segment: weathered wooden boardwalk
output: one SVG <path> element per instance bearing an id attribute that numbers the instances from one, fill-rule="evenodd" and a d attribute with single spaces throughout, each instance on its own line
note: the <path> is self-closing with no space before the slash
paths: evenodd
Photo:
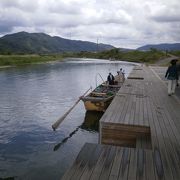
<path id="1" fill-rule="evenodd" d="M 147 180 L 180 180 L 180 104 L 178 100 L 172 96 L 170 98 L 167 94 L 167 87 L 157 76 L 151 68 L 145 67 L 135 67 L 131 74 L 125 82 L 120 90 L 107 110 L 104 114 L 100 121 L 100 145 L 94 144 L 85 144 L 71 168 L 64 175 L 63 179 L 97 179 L 105 179 L 134 180 L 138 179 Z"/>

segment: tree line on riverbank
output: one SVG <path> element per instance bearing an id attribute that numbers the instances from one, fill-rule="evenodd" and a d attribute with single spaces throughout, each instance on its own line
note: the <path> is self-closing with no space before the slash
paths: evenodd
<path id="1" fill-rule="evenodd" d="M 52 61 L 61 61 L 65 58 L 71 57 L 76 58 L 87 58 L 106 59 L 117 61 L 117 60 L 124 61 L 135 62 L 152 64 L 156 62 L 161 59 L 165 58 L 169 56 L 169 53 L 174 55 L 180 57 L 180 51 L 176 51 L 166 52 L 151 48 L 149 51 L 129 50 L 123 50 L 116 48 L 113 49 L 104 51 L 96 52 L 91 52 L 83 51 L 75 53 L 67 52 L 62 53 L 58 54 L 32 54 L 28 55 L 14 54 L 0 55 L 0 66 L 13 66 L 30 64 L 47 62 Z"/>
<path id="2" fill-rule="evenodd" d="M 77 53 L 77 56 L 91 58 L 104 59 L 108 59 L 116 61 L 117 60 L 133 62 L 146 63 L 153 63 L 160 59 L 164 58 L 168 56 L 165 52 L 154 49 L 152 49 L 148 51 L 130 50 L 122 50 L 117 48 L 106 51 L 103 51 L 98 53 L 94 53 L 84 52 Z"/>

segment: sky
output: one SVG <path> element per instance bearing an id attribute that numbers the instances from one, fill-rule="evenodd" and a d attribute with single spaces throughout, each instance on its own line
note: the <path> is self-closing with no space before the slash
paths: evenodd
<path id="1" fill-rule="evenodd" d="M 180 0 L 0 0 L 0 37 L 5 36 L 3 35 L 24 31 L 31 33 L 34 32 L 41 32 L 46 33 L 52 36 L 58 36 L 69 39 L 76 40 L 81 40 L 101 43 L 110 44 L 116 47 L 125 48 L 136 48 L 148 44 L 171 43 L 180 43 Z"/>

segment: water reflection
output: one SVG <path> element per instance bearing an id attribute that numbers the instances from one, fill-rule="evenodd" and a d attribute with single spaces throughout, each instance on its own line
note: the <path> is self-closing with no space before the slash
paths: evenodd
<path id="1" fill-rule="evenodd" d="M 94 131 L 98 132 L 99 130 L 99 121 L 103 114 L 103 112 L 91 111 L 86 111 L 86 112 L 85 116 L 84 121 L 81 126 L 82 129 L 89 131 Z"/>
<path id="2" fill-rule="evenodd" d="M 76 134 L 76 133 L 79 129 L 80 128 L 87 131 L 92 131 L 99 132 L 99 121 L 101 118 L 103 114 L 103 112 L 91 111 L 86 111 L 84 120 L 82 124 L 82 125 L 79 126 L 66 137 L 59 143 L 54 146 L 53 150 L 56 151 L 74 135 Z"/>
<path id="3" fill-rule="evenodd" d="M 55 145 L 53 150 L 56 151 L 65 143 L 66 143 L 68 139 L 69 139 L 78 131 L 80 127 L 77 127 L 75 130 L 70 133 L 68 137 L 64 138 L 61 142 Z"/>

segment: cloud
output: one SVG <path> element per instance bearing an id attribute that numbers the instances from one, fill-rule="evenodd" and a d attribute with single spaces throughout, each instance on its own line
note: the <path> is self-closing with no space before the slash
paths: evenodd
<path id="1" fill-rule="evenodd" d="M 8 33 L 12 31 L 15 26 L 23 26 L 25 27 L 27 25 L 26 16 L 23 15 L 25 14 L 21 12 L 21 11 L 13 9 L 12 8 L 10 12 L 8 8 L 7 10 L 6 8 L 2 10 L 1 8 L 0 13 L 0 32 L 6 33 L 4 32 L 7 32 Z"/>
<path id="2" fill-rule="evenodd" d="M 12 27 L 7 24 L 0 24 L 0 33 L 4 34 L 12 31 Z M 1 22 L 0 21 L 0 23 L 1 23 Z"/>
<path id="3" fill-rule="evenodd" d="M 79 14 L 81 13 L 81 9 L 78 7 L 81 7 L 81 4 L 79 2 L 71 1 L 73 2 L 69 1 L 64 1 L 50 0 L 49 3 L 48 2 L 45 6 L 45 9 L 50 13 L 64 14 L 70 14 L 74 15 Z"/>
<path id="4" fill-rule="evenodd" d="M 169 23 L 173 22 L 177 23 L 179 22 L 180 24 L 180 10 L 179 12 L 180 6 L 180 2 L 178 1 L 174 1 L 170 4 L 171 3 L 167 4 L 162 4 L 152 10 L 150 18 L 155 21 L 161 23 L 161 22 L 164 23 Z"/>
<path id="5" fill-rule="evenodd" d="M 51 35 L 60 36 L 66 38 L 85 40 L 96 42 L 98 37 L 101 43 L 106 43 L 114 45 L 118 47 L 124 46 L 125 47 L 137 47 L 143 44 L 170 42 L 178 42 L 180 39 L 180 15 L 179 11 L 180 7 L 180 1 L 178 0 L 121 0 L 77 0 L 33 0 L 29 1 L 25 0 L 0 0 L 0 34 L 1 36 L 8 33 L 12 33 L 20 31 L 37 32 L 43 32 Z"/>
<path id="6" fill-rule="evenodd" d="M 34 12 L 38 6 L 39 5 L 39 1 L 37 0 L 25 1 L 27 0 L 1 0 L 0 3 L 0 8 L 2 9 L 6 9 L 10 10 L 13 9 L 17 9 L 28 12 Z"/>

